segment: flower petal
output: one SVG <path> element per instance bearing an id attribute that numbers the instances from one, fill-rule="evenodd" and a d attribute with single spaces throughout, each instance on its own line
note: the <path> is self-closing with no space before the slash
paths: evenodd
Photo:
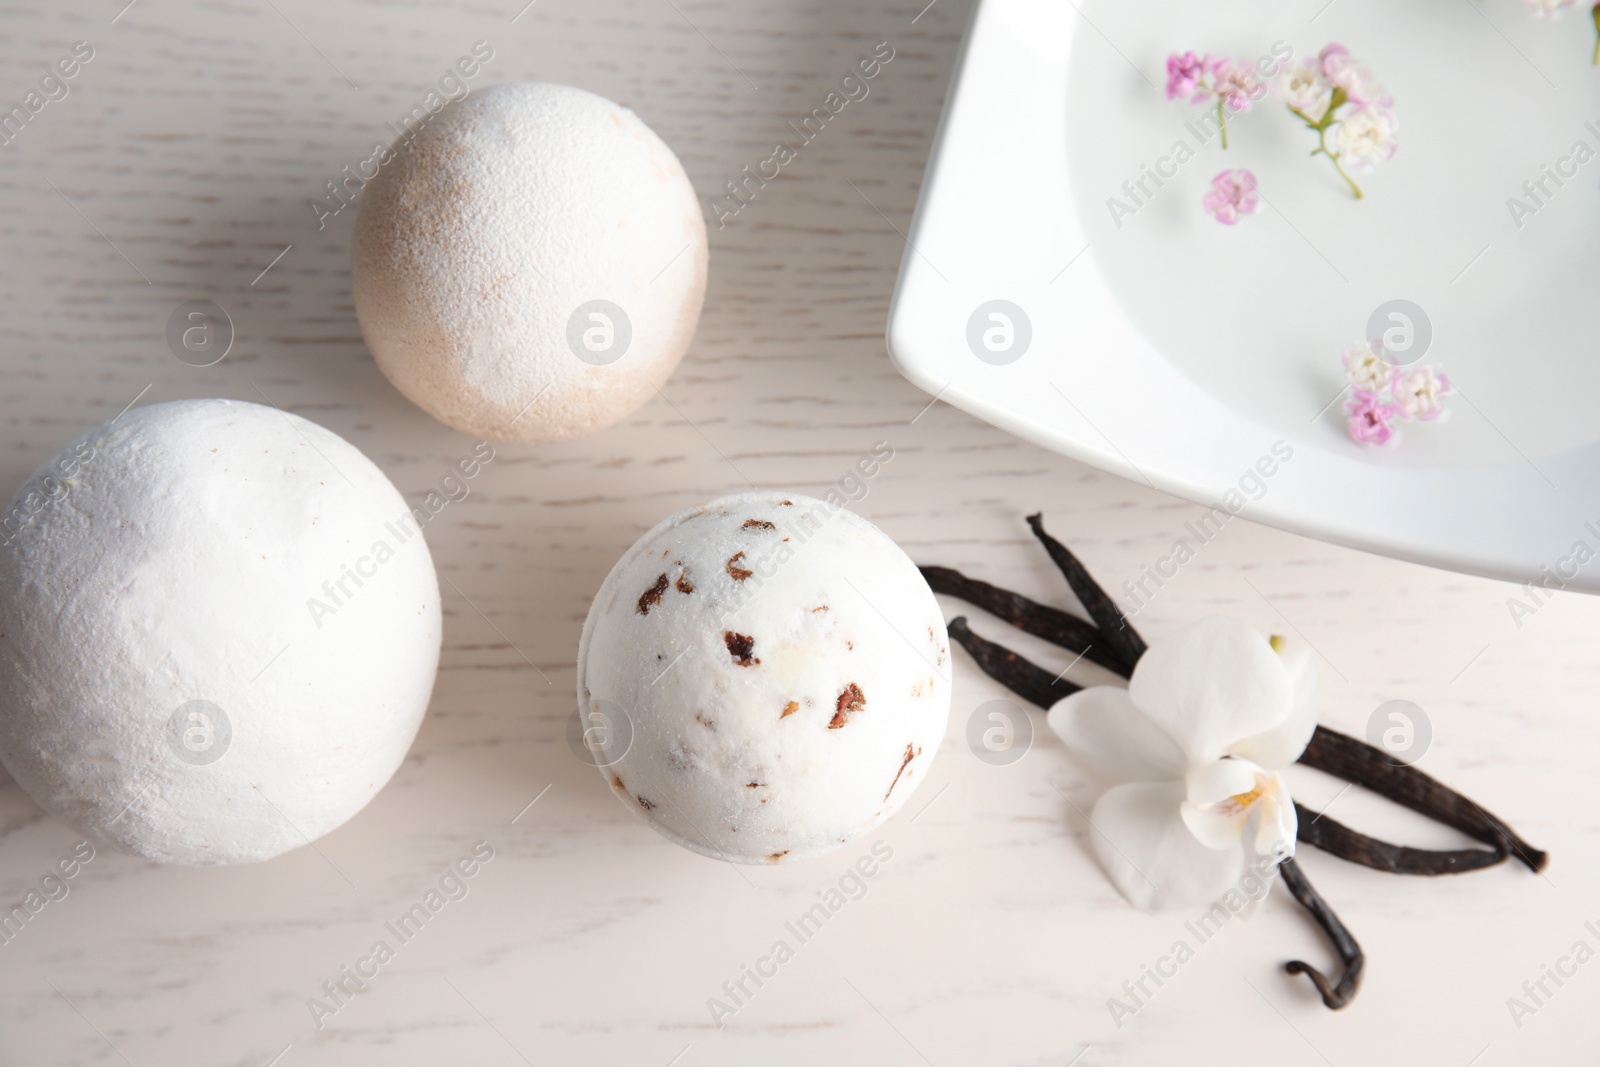
<path id="1" fill-rule="evenodd" d="M 1263 798 L 1256 806 L 1260 813 L 1254 845 L 1256 855 L 1273 857 L 1278 860 L 1294 856 L 1298 826 L 1298 817 L 1286 784 L 1281 776 L 1273 775 L 1265 789 Z"/>
<path id="2" fill-rule="evenodd" d="M 1187 830 L 1206 848 L 1214 850 L 1240 850 L 1245 827 L 1252 814 L 1252 809 L 1243 807 L 1231 808 L 1198 805 L 1186 799 L 1180 807 L 1180 813 Z"/>
<path id="3" fill-rule="evenodd" d="M 1289 672 L 1266 638 L 1245 622 L 1215 615 L 1186 626 L 1166 640 L 1152 645 L 1137 664 L 1127 691 L 1134 702 L 1177 743 L 1190 763 L 1216 760 L 1242 739 L 1271 730 L 1289 716 L 1293 695 Z"/>
<path id="4" fill-rule="evenodd" d="M 1186 800 L 1198 805 L 1215 804 L 1235 795 L 1251 793 L 1257 786 L 1257 775 L 1262 769 L 1250 761 L 1241 759 L 1219 759 L 1206 764 L 1192 766 L 1186 776 Z"/>
<path id="5" fill-rule="evenodd" d="M 1183 778 L 1185 761 L 1175 742 L 1135 705 L 1124 688 L 1103 686 L 1084 689 L 1057 702 L 1049 711 L 1048 723 L 1075 756 L 1099 777 L 1110 782 L 1171 781 Z"/>
<path id="6" fill-rule="evenodd" d="M 1093 848 L 1108 876 L 1124 897 L 1141 910 L 1156 911 L 1192 907 L 1210 903 L 1237 883 L 1244 870 L 1244 849 L 1211 850 L 1194 837 L 1179 815 L 1185 787 L 1178 782 L 1124 784 L 1108 790 L 1095 805 L 1090 819 Z"/>
<path id="7" fill-rule="evenodd" d="M 1299 759 L 1316 728 L 1317 720 L 1319 687 L 1315 659 L 1308 648 L 1294 647 L 1282 654 L 1282 661 L 1290 676 L 1293 695 L 1289 716 L 1272 729 L 1245 739 L 1229 748 L 1230 754 L 1250 760 L 1267 769 L 1280 769 L 1290 765 Z"/>
<path id="8" fill-rule="evenodd" d="M 1186 778 L 1186 798 L 1180 810 L 1184 823 L 1201 843 L 1212 849 L 1239 848 L 1253 809 L 1250 805 L 1231 802 L 1231 798 L 1256 791 L 1262 771 L 1255 764 L 1243 760 L 1223 759 L 1192 767 Z"/>

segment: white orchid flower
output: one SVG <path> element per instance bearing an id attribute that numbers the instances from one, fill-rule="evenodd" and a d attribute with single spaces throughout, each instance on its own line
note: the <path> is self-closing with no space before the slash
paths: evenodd
<path id="1" fill-rule="evenodd" d="M 1298 821 L 1289 792 L 1278 771 L 1299 759 L 1316 726 L 1316 682 L 1313 660 L 1304 649 L 1279 654 L 1279 639 L 1270 640 L 1241 620 L 1212 616 L 1194 623 L 1149 648 L 1138 662 L 1127 688 L 1093 687 L 1075 693 L 1052 706 L 1048 722 L 1077 757 L 1112 784 L 1095 803 L 1090 818 L 1094 851 L 1117 889 L 1138 908 L 1153 911 L 1206 905 L 1240 882 L 1248 860 L 1263 856 L 1273 864 L 1294 854 Z"/>

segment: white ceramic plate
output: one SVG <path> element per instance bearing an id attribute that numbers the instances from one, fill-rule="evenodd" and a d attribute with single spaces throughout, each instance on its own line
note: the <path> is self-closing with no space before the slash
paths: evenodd
<path id="1" fill-rule="evenodd" d="M 888 347 L 900 371 L 926 391 L 1038 444 L 1206 505 L 1247 500 L 1239 514 L 1300 533 L 1410 560 L 1519 582 L 1561 572 L 1568 588 L 1600 593 L 1600 360 L 1595 357 L 1600 315 L 1600 70 L 1589 65 L 1595 37 L 1585 3 L 1558 20 L 1535 20 L 1519 0 L 1215 0 L 980 0 L 924 183 L 889 320 Z M 1369 64 L 1395 95 L 1402 147 L 1394 159 L 1361 176 L 1367 197 L 1358 203 L 1276 94 L 1230 121 L 1230 149 L 1195 136 L 1203 107 L 1165 100 L 1165 55 L 1176 48 L 1256 60 L 1286 46 L 1302 57 L 1337 39 Z M 1404 424 L 1401 443 L 1384 449 L 1354 443 L 1345 432 L 1339 351 L 1366 336 L 1372 313 L 1397 298 L 1421 307 L 1433 335 L 1424 358 L 1457 384 L 1444 421 Z M 1251 169 L 1267 203 L 1235 227 L 1220 226 L 1200 208 L 1212 176 L 1229 166 Z M 1548 166 L 1577 173 L 1532 202 L 1522 188 Z M 1156 166 L 1175 175 L 1132 199 L 1123 187 Z M 1506 201 L 1515 195 L 1538 210 L 1516 221 Z M 1579 165 L 1572 152 L 1580 140 L 1598 156 Z M 1137 209 L 1113 218 L 1111 196 Z M 1196 153 L 1177 165 L 1178 141 Z"/>

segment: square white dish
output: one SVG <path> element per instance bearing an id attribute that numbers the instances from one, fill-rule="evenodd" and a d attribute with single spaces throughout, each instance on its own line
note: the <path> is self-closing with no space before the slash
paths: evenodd
<path id="1" fill-rule="evenodd" d="M 1519 0 L 1315 1 L 1305 5 L 1239 0 L 1198 5 L 1182 0 L 979 0 L 928 167 L 890 313 L 887 347 L 899 371 L 925 391 L 1032 442 L 1173 494 L 1323 540 L 1483 576 L 1600 592 L 1600 364 L 1593 335 L 1600 324 L 1600 158 L 1575 160 L 1578 141 L 1600 155 L 1600 70 L 1590 66 L 1595 34 L 1585 4 L 1558 20 L 1535 20 Z M 1190 49 L 1254 62 L 1288 46 L 1298 60 L 1337 40 L 1371 65 L 1396 98 L 1401 149 L 1360 181 L 1367 196 L 1358 202 L 1275 92 L 1229 122 L 1230 148 L 1198 133 L 1205 108 L 1164 98 L 1166 54 Z M 1396 446 L 1358 445 L 1346 434 L 1339 351 L 1364 338 L 1374 311 L 1399 298 L 1421 307 L 1433 334 L 1426 358 L 1456 384 L 1446 420 L 1406 423 Z M 1237 166 L 1257 175 L 1264 203 L 1235 227 L 1218 225 L 1200 206 L 1213 174 Z M 1574 174 L 1558 184 L 1544 177 L 1551 166 Z M 1523 183 L 1544 179 L 1543 196 L 1530 197 Z M 1182 140 L 1194 158 L 1174 162 Z M 1511 197 L 1536 211 L 1512 213 Z"/>

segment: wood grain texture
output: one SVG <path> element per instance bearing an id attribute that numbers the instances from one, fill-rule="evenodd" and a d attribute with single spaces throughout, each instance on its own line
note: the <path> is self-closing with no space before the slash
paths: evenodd
<path id="1" fill-rule="evenodd" d="M 507 447 L 427 531 L 446 597 L 444 666 L 417 746 L 390 786 L 356 819 L 311 847 L 253 868 L 180 871 L 102 853 L 0 953 L 0 1062 L 11 1064 L 311 1065 L 476 1063 L 783 1064 L 1235 1064 L 1247 1036 L 1279 1064 L 1594 1062 L 1600 963 L 1580 968 L 1516 1026 L 1506 1002 L 1582 940 L 1599 949 L 1600 785 L 1595 776 L 1598 601 L 1559 595 L 1518 627 L 1505 607 L 1511 586 L 1403 565 L 1235 521 L 1169 580 L 1135 620 L 1152 640 L 1198 614 L 1227 612 L 1311 643 L 1323 660 L 1323 721 L 1360 737 L 1381 700 L 1409 698 L 1429 712 L 1435 739 L 1421 766 L 1492 808 L 1554 857 L 1544 878 L 1512 865 L 1444 881 L 1394 878 L 1308 852 L 1301 864 L 1370 954 L 1361 1000 L 1336 1016 L 1280 967 L 1290 957 L 1330 967 L 1331 952 L 1285 893 L 1196 946 L 1182 915 L 1141 916 L 1119 899 L 1088 854 L 1090 784 L 1036 717 L 1033 750 L 1009 768 L 980 763 L 964 741 L 969 715 L 1003 693 L 960 656 L 949 738 L 906 814 L 836 856 L 789 867 L 735 869 L 674 848 L 623 808 L 565 745 L 577 636 L 592 590 L 637 534 L 674 509 L 753 484 L 819 492 L 880 439 L 896 453 L 856 506 L 912 554 L 1061 606 L 1071 597 L 1021 519 L 1036 509 L 1111 590 L 1163 557 L 1198 508 L 1031 447 L 921 395 L 889 366 L 881 336 L 904 238 L 968 10 L 965 0 L 860 5 L 713 0 L 426 2 L 419 0 L 98 0 L 0 7 L 0 102 L 19 101 L 47 64 L 85 38 L 97 55 L 0 155 L 0 486 L 13 487 L 60 445 L 131 403 L 214 395 L 275 404 L 324 424 L 368 453 L 408 495 L 424 493 L 473 442 L 432 421 L 387 385 L 361 342 L 348 289 L 349 209 L 319 230 L 306 201 L 372 145 L 476 39 L 497 50 L 476 86 L 529 77 L 580 85 L 631 106 L 678 152 L 703 198 L 761 158 L 880 40 L 896 49 L 883 74 L 712 240 L 711 287 L 696 342 L 662 396 L 616 428 L 567 445 Z M 480 839 L 497 857 L 320 1030 L 306 1005 Z M 719 1029 L 707 1007 L 880 838 L 894 851 L 877 876 Z M 0 907 L 18 901 L 79 839 L 6 782 L 0 786 Z M 1296 797 L 1354 827 L 1421 847 L 1460 847 L 1462 839 L 1313 772 L 1294 772 Z M 209 369 L 179 363 L 163 341 L 172 308 L 202 296 L 223 305 L 238 330 L 232 354 Z M 1106 1002 L 1185 937 L 1198 951 L 1119 1027 Z M 971 610 L 973 628 L 1059 670 L 1071 658 Z M 1016 175 L 1016 197 L 972 210 L 1020 212 L 1045 190 Z M 1081 663 L 1067 677 L 1090 684 L 1110 677 Z"/>

